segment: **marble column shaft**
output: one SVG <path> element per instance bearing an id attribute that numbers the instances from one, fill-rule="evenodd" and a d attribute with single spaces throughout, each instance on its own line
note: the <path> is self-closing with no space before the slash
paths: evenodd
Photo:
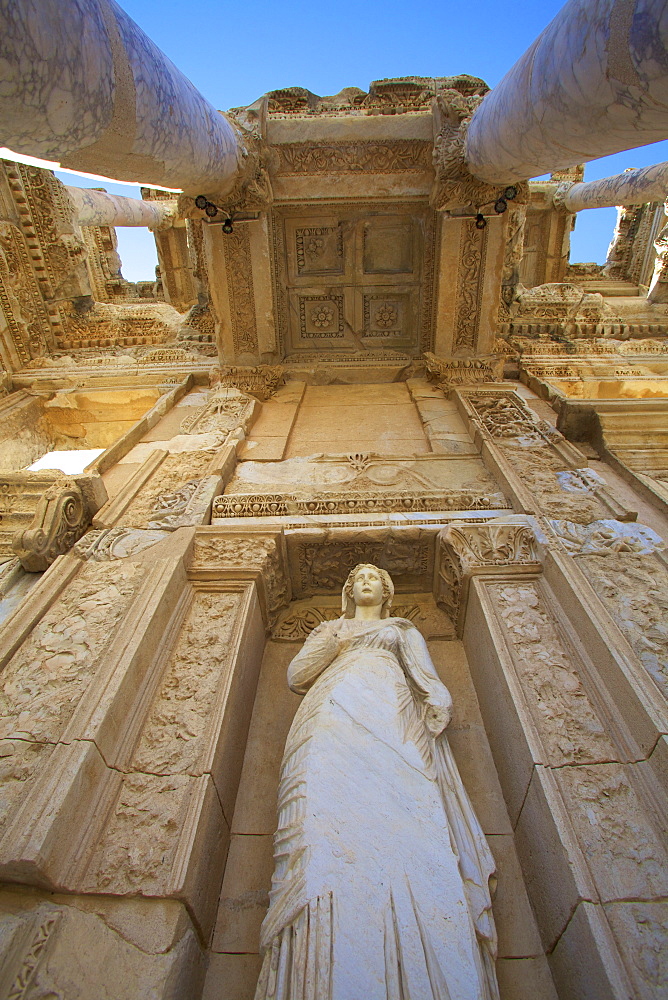
<path id="1" fill-rule="evenodd" d="M 665 200 L 668 193 L 668 162 L 639 169 L 626 171 L 620 174 L 594 181 L 573 184 L 566 190 L 564 186 L 560 202 L 567 211 L 574 213 L 584 209 L 634 205 Z"/>
<path id="2" fill-rule="evenodd" d="M 163 201 L 144 201 L 132 198 L 112 195 L 99 191 L 67 186 L 67 193 L 74 207 L 76 220 L 80 226 L 149 227 L 153 229 L 170 228 L 176 216 L 177 198 Z"/>
<path id="3" fill-rule="evenodd" d="M 199 92 L 113 0 L 0 0 L 0 143 L 17 152 L 60 162 L 62 166 L 123 180 L 181 189 L 192 195 L 204 194 L 213 199 L 229 192 L 236 182 L 245 153 L 235 129 Z"/>
<path id="4" fill-rule="evenodd" d="M 491 184 L 508 184 L 668 137 L 668 0 L 570 0 L 528 50 L 484 100 L 471 119 L 466 142 L 466 161 L 471 174 Z"/>
<path id="5" fill-rule="evenodd" d="M 668 302 L 668 218 L 665 218 L 665 223 L 654 242 L 656 254 L 654 269 L 647 296 L 648 302 L 657 304 Z M 664 206 L 664 214 L 668 217 L 668 200 Z"/>

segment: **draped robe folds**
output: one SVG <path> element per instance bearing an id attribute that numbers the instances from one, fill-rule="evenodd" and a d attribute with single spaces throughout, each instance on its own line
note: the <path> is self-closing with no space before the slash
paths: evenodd
<path id="1" fill-rule="evenodd" d="M 305 695 L 288 734 L 281 773 L 270 907 L 263 923 L 261 945 L 265 956 L 254 1000 L 499 1000 L 495 972 L 496 941 L 489 887 L 495 865 L 442 731 L 447 722 L 430 703 L 429 691 L 440 685 L 422 635 L 409 621 L 398 618 L 369 621 L 342 618 L 316 628 L 289 667 L 290 688 Z"/>

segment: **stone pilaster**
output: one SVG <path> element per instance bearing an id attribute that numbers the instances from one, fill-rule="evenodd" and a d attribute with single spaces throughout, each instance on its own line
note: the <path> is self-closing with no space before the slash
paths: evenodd
<path id="1" fill-rule="evenodd" d="M 128 557 L 112 546 L 81 548 L 53 566 L 3 631 L 5 659 L 0 746 L 4 763 L 0 842 L 0 875 L 14 887 L 11 905 L 3 898 L 0 904 L 16 933 L 10 953 L 18 974 L 30 957 L 34 935 L 41 933 L 54 989 L 65 989 L 66 966 L 75 964 L 77 921 L 82 922 L 88 955 L 105 950 L 113 967 L 128 962 L 133 975 L 116 983 L 114 996 L 196 997 L 202 949 L 210 939 L 228 849 L 230 828 L 268 621 L 289 598 L 283 543 L 272 533 L 250 537 L 209 528 L 200 536 L 191 527 Z M 81 985 L 91 997 L 107 991 L 107 960 L 87 969 Z M 161 952 L 156 943 L 157 928 L 139 930 L 144 921 L 157 921 L 167 939 Z M 49 670 L 48 698 L 44 698 L 37 677 Z M 39 932 L 44 919 L 69 930 Z M 55 892 L 39 909 L 39 889 Z M 108 933 L 105 921 L 118 929 L 119 935 Z"/>
<path id="2" fill-rule="evenodd" d="M 665 808 L 665 791 L 659 779 L 656 740 L 661 731 L 656 701 L 648 704 L 645 687 L 630 682 L 634 693 L 629 697 L 629 663 L 626 646 L 586 585 L 581 589 L 568 560 L 544 538 L 539 544 L 525 518 L 451 526 L 440 536 L 439 597 L 448 611 L 457 615 L 527 885 L 558 992 L 585 998 L 654 996 L 659 981 L 651 956 L 665 948 L 666 860 L 659 815 Z"/>

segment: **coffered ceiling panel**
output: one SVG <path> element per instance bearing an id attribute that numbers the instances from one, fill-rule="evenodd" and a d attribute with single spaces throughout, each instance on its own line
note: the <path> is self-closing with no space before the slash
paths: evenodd
<path id="1" fill-rule="evenodd" d="M 390 349 L 418 355 L 431 345 L 435 224 L 433 213 L 422 204 L 395 206 L 332 205 L 325 208 L 319 205 L 277 209 L 272 213 L 274 290 L 281 347 L 284 354 L 319 351 L 326 357 L 327 352 Z"/>

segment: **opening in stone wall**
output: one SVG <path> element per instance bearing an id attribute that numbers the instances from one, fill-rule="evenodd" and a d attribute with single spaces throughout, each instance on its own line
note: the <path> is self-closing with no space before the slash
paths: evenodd
<path id="1" fill-rule="evenodd" d="M 576 222 L 570 238 L 570 263 L 590 263 L 605 264 L 608 249 L 613 237 L 618 211 L 614 208 L 597 208 L 579 212 L 576 217 Z"/>
<path id="2" fill-rule="evenodd" d="M 127 282 L 155 282 L 158 260 L 155 239 L 151 231 L 143 227 L 119 227 L 115 230 L 118 243 L 117 251 L 121 260 L 121 275 Z M 83 188 L 101 188 L 109 194 L 141 200 L 141 191 L 139 186 L 86 177 L 67 171 L 55 171 L 55 175 L 66 185 Z"/>
<path id="3" fill-rule="evenodd" d="M 38 471 L 47 469 L 51 470 L 55 469 L 73 475 L 82 473 L 89 464 L 106 449 L 98 448 L 96 449 L 57 450 L 49 451 L 36 461 L 27 467 L 28 471 Z"/>

